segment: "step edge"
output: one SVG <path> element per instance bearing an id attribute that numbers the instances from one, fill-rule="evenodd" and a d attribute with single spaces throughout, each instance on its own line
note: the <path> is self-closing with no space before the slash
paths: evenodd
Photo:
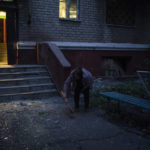
<path id="1" fill-rule="evenodd" d="M 4 89 L 8 90 L 7 89 L 20 88 L 32 87 L 41 86 L 49 86 L 50 85 L 51 86 L 55 84 L 51 82 L 50 83 L 44 84 L 34 84 L 24 85 L 16 86 L 12 86 L 0 87 L 0 90 Z"/>
<path id="2" fill-rule="evenodd" d="M 28 77 L 24 78 L 16 78 L 4 79 L 0 79 L 0 82 L 4 82 L 15 81 L 20 81 L 27 80 L 40 79 L 51 79 L 51 77 L 49 76 L 42 76 L 40 77 L 34 77 L 30 78 L 32 77 L 26 78 Z"/>
<path id="3" fill-rule="evenodd" d="M 51 89 L 49 90 L 43 90 L 37 91 L 27 92 L 21 93 L 7 94 L 2 94 L 1 93 L 0 98 L 10 96 L 24 95 L 37 94 L 42 93 L 40 94 L 44 93 L 51 92 L 49 93 L 56 92 L 58 91 L 55 89 Z"/>
<path id="4" fill-rule="evenodd" d="M 26 72 L 12 72 L 8 73 L 10 72 L 6 73 L 8 72 L 4 73 L 0 73 L 0 77 L 2 75 L 17 75 L 28 74 L 32 73 L 30 74 L 35 73 L 49 73 L 46 71 L 28 71 Z"/>
<path id="5" fill-rule="evenodd" d="M 10 69 L 23 68 L 39 68 L 37 67 L 42 68 L 40 67 L 45 68 L 47 67 L 44 65 L 3 65 L 1 66 L 0 64 L 0 69 Z"/>

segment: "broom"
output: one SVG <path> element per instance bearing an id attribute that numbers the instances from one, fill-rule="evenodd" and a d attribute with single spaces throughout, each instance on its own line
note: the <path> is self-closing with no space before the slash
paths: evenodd
<path id="1" fill-rule="evenodd" d="M 68 98 L 65 98 L 64 93 L 65 92 L 61 91 L 61 94 L 63 98 L 69 109 L 71 113 L 74 113 L 74 111 L 72 107 L 69 103 Z"/>

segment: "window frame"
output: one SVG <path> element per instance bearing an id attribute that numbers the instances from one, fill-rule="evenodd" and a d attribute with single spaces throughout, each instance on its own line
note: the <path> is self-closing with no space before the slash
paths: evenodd
<path id="1" fill-rule="evenodd" d="M 8 1 L 6 0 L 0 0 L 1 3 L 12 3 L 16 1 L 14 0 Z"/>
<path id="2" fill-rule="evenodd" d="M 62 20 L 75 21 L 80 21 L 79 16 L 80 18 L 79 14 L 80 10 L 79 5 L 80 7 L 80 0 L 77 0 L 77 11 L 76 9 L 77 13 L 77 18 L 70 18 L 70 8 L 71 0 L 66 0 L 67 5 L 66 6 L 66 18 L 61 18 L 59 15 L 59 19 Z M 59 4 L 59 8 L 60 10 L 60 6 Z"/>

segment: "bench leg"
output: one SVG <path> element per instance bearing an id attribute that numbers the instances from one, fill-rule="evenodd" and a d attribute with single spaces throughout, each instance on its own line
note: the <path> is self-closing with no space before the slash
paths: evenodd
<path id="1" fill-rule="evenodd" d="M 109 98 L 107 98 L 108 101 L 108 105 L 107 106 L 109 111 L 110 111 L 111 105 L 111 99 Z"/>
<path id="2" fill-rule="evenodd" d="M 117 107 L 117 108 L 119 115 L 121 111 L 120 110 L 120 102 L 118 100 Z"/>
<path id="3" fill-rule="evenodd" d="M 108 98 L 108 106 L 107 106 L 109 110 L 110 111 L 114 113 L 116 110 L 115 111 L 115 106 L 113 104 L 113 100 L 110 98 Z"/>
<path id="4" fill-rule="evenodd" d="M 110 98 L 108 98 L 106 99 L 108 100 L 107 107 L 109 110 L 109 112 L 111 107 L 113 110 L 114 112 L 114 107 L 115 106 L 111 105 L 111 102 L 114 101 Z M 118 101 L 117 104 L 117 110 L 115 110 L 117 112 L 120 114 L 121 113 L 120 106 L 120 101 Z M 112 108 L 112 107 L 113 107 L 113 108 Z"/>

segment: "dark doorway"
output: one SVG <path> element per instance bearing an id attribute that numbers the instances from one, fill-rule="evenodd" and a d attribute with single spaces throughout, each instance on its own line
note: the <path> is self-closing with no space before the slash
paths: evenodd
<path id="1" fill-rule="evenodd" d="M 17 32 L 16 17 L 16 12 L 13 8 L 12 10 L 8 10 L 7 13 L 7 20 L 6 18 L 7 24 L 7 42 L 8 58 L 8 64 L 16 64 L 17 52 L 17 45 L 16 47 L 17 39 Z"/>

